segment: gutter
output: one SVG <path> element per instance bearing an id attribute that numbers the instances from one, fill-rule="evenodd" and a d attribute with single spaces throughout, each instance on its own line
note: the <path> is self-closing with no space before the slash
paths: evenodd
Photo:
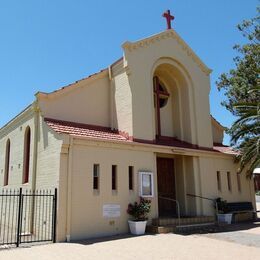
<path id="1" fill-rule="evenodd" d="M 33 158 L 34 158 L 33 162 L 33 166 L 32 183 L 32 190 L 34 191 L 36 187 L 36 181 L 37 171 L 38 153 L 38 146 L 39 128 L 39 116 L 40 110 L 37 102 L 35 102 L 33 107 L 34 113 L 34 149 Z"/>
<path id="2" fill-rule="evenodd" d="M 189 148 L 175 147 L 174 146 L 158 145 L 145 143 L 141 143 L 132 141 L 131 142 L 116 140 L 107 140 L 101 139 L 82 136 L 73 136 L 75 140 L 75 142 L 79 141 L 85 141 L 93 143 L 101 143 L 113 145 L 124 145 L 127 147 L 132 147 L 130 148 L 139 147 L 144 149 L 148 149 L 151 151 L 161 153 L 159 152 L 167 151 L 167 153 L 171 153 L 176 154 L 191 156 L 213 155 L 215 156 L 226 157 L 224 158 L 230 157 L 234 158 L 235 154 L 222 153 L 217 151 L 205 150 L 198 150 Z M 72 135 L 66 134 L 67 135 L 71 137 L 72 137 Z"/>
<path id="3" fill-rule="evenodd" d="M 71 238 L 71 207 L 72 189 L 72 167 L 73 149 L 73 138 L 71 135 L 69 138 L 69 145 L 67 169 L 67 203 L 66 222 L 66 242 L 70 242 Z"/>
<path id="4" fill-rule="evenodd" d="M 39 127 L 39 119 L 40 111 L 37 100 L 33 104 L 32 108 L 34 113 L 34 131 L 33 150 L 33 162 L 32 181 L 32 192 L 35 192 L 36 188 L 37 169 L 38 155 L 38 147 Z M 34 209 L 35 207 L 35 198 L 33 195 L 32 199 L 31 210 L 31 222 L 30 229 L 32 234 L 34 230 L 34 222 L 35 222 L 34 218 L 35 214 L 36 214 Z"/>

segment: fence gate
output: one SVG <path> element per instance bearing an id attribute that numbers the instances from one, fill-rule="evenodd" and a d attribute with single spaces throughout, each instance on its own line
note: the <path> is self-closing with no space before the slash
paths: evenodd
<path id="1" fill-rule="evenodd" d="M 9 245 L 14 244 L 18 247 L 21 243 L 28 243 L 45 242 L 49 241 L 56 242 L 56 223 L 57 201 L 57 188 L 53 191 L 47 190 L 38 190 L 34 191 L 28 190 L 23 190 L 21 188 L 18 190 L 13 190 L 3 189 L 0 193 L 0 245 Z"/>

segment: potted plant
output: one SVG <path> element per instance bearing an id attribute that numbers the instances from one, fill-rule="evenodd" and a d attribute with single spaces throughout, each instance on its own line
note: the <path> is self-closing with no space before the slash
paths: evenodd
<path id="1" fill-rule="evenodd" d="M 229 207 L 228 209 L 227 201 L 225 200 L 220 199 L 222 198 L 217 198 L 215 201 L 215 206 L 217 213 L 218 224 L 219 223 L 224 223 L 231 224 L 232 218 L 232 213 L 229 212 Z"/>
<path id="2" fill-rule="evenodd" d="M 130 231 L 133 234 L 137 235 L 141 235 L 145 233 L 146 223 L 147 225 L 148 214 L 150 211 L 151 205 L 151 201 L 143 198 L 140 198 L 140 202 L 134 202 L 132 205 L 131 202 L 128 206 L 127 213 L 133 217 L 133 219 L 132 220 L 128 220 Z"/>

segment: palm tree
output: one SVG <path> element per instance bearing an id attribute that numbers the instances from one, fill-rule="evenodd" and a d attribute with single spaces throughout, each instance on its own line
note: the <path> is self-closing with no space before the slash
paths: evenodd
<path id="1" fill-rule="evenodd" d="M 234 107 L 238 119 L 233 123 L 232 127 L 228 131 L 231 135 L 231 144 L 238 150 L 238 154 L 237 159 L 240 163 L 240 171 L 246 168 L 247 170 L 247 174 L 251 177 L 254 169 L 260 165 L 260 85 L 256 88 L 252 89 L 248 92 L 248 96 L 254 94 L 259 97 L 258 102 L 250 103 L 237 103 Z"/>

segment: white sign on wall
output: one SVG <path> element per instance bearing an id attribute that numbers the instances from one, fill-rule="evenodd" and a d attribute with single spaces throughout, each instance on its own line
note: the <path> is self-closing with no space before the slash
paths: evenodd
<path id="1" fill-rule="evenodd" d="M 116 204 L 104 204 L 103 207 L 103 217 L 106 218 L 115 218 L 120 217 L 121 213 L 120 212 L 120 205 Z"/>
<path id="2" fill-rule="evenodd" d="M 140 192 L 139 192 L 141 197 L 153 197 L 154 195 L 153 178 L 153 173 L 151 172 L 139 172 L 139 178 Z"/>

